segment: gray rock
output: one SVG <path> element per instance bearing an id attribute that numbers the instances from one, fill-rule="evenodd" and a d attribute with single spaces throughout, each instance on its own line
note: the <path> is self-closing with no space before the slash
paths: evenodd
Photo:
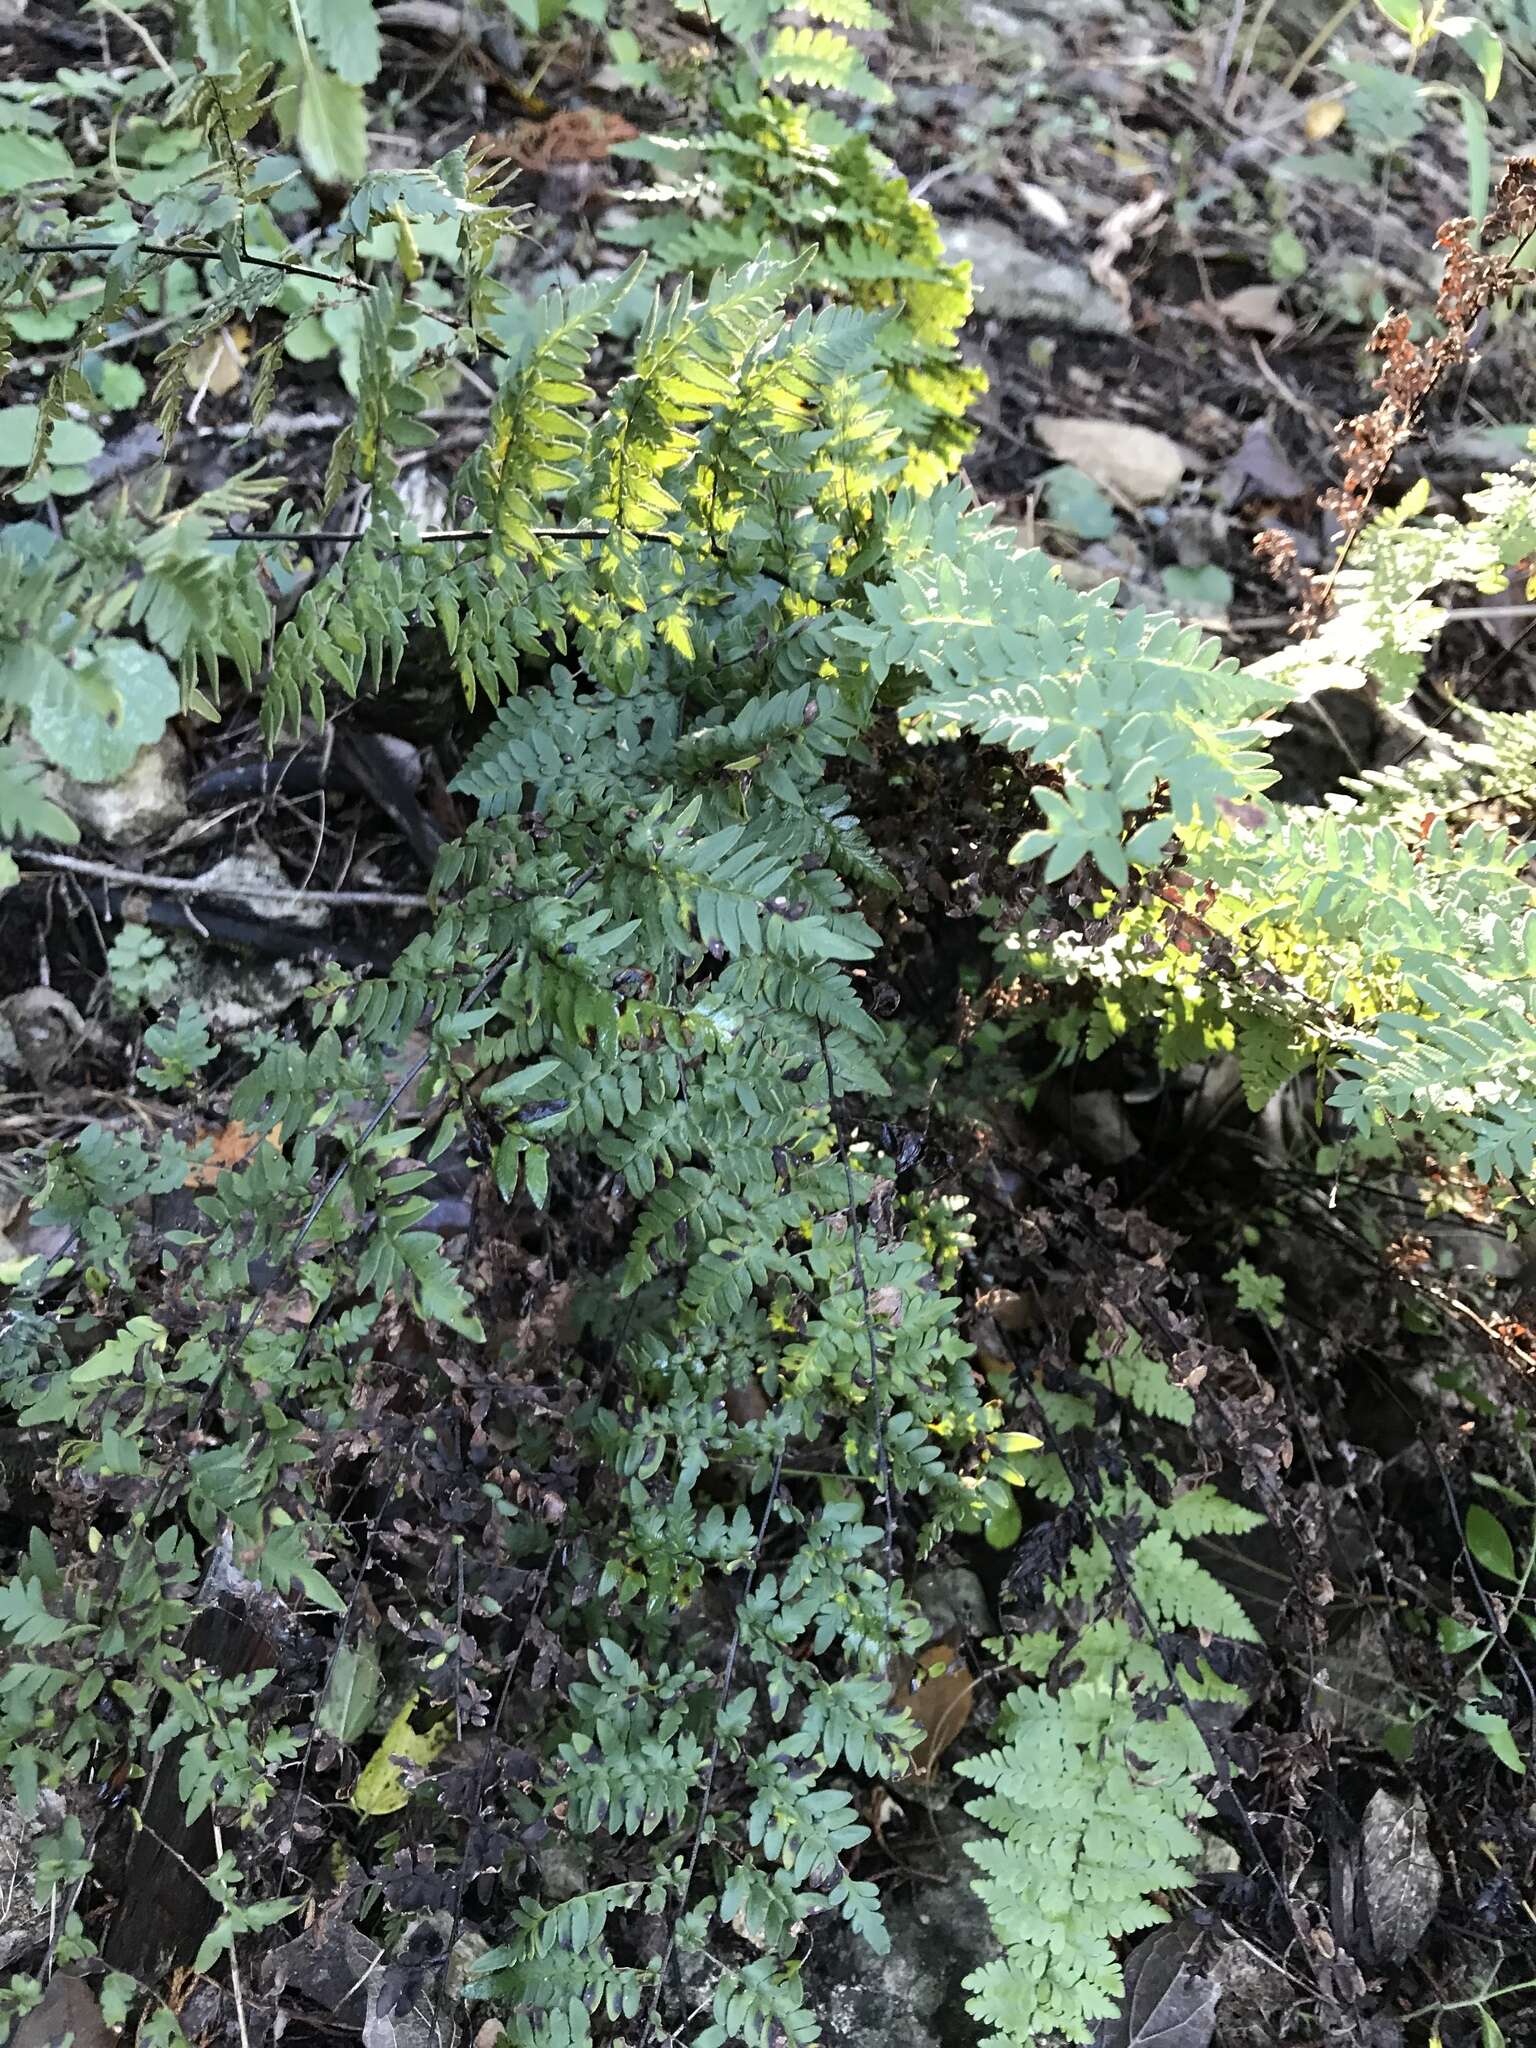
<path id="1" fill-rule="evenodd" d="M 1242 1857 L 1236 1848 L 1212 1828 L 1202 1826 L 1195 1829 L 1199 1847 L 1198 1859 L 1194 1867 L 1196 1877 L 1209 1877 L 1233 1875 L 1242 1870 Z"/>
<path id="2" fill-rule="evenodd" d="M 49 795 L 85 830 L 110 845 L 137 845 L 179 824 L 187 815 L 184 750 L 175 734 L 167 731 L 154 745 L 141 749 L 126 773 L 113 783 L 81 783 L 55 770 L 45 778 Z"/>
<path id="3" fill-rule="evenodd" d="M 88 1027 L 74 1003 L 60 991 L 40 986 L 21 991 L 5 1004 L 4 1014 L 21 1062 L 36 1089 L 46 1088 L 88 1034 Z"/>
<path id="4" fill-rule="evenodd" d="M 1100 1167 L 1114 1167 L 1139 1154 L 1141 1147 L 1120 1095 L 1108 1089 L 1091 1089 L 1075 1092 L 1068 1087 L 1049 1090 L 1045 1104 L 1048 1114 L 1082 1151 Z"/>
<path id="5" fill-rule="evenodd" d="M 928 1622 L 935 1640 L 959 1644 L 967 1639 L 996 1633 L 996 1626 L 985 1587 L 976 1573 L 960 1565 L 932 1569 L 918 1576 L 912 1586 L 913 1596 Z"/>
<path id="6" fill-rule="evenodd" d="M 942 222 L 947 259 L 970 262 L 978 313 L 996 318 L 1045 325 L 1061 325 L 1089 332 L 1121 335 L 1130 332 L 1130 314 L 1078 264 L 1042 255 L 1030 247 L 1012 228 L 984 217 Z"/>
<path id="7" fill-rule="evenodd" d="M 255 839 L 243 852 L 224 858 L 206 871 L 202 878 L 205 892 L 247 907 L 255 917 L 263 921 L 317 932 L 325 927 L 329 915 L 326 906 L 308 901 L 288 878 L 275 852 Z"/>
<path id="8" fill-rule="evenodd" d="M 247 961 L 227 955 L 200 955 L 194 947 L 174 948 L 184 965 L 180 993 L 202 1010 L 213 1038 L 222 1038 L 275 1021 L 314 984 L 317 970 L 304 962 L 280 958 Z"/>
<path id="9" fill-rule="evenodd" d="M 935 1817 L 947 1878 L 889 1898 L 885 1914 L 892 1941 L 891 1954 L 879 1958 L 843 1923 L 820 1922 L 805 1978 L 812 2007 L 825 2017 L 825 2038 L 844 2048 L 892 2048 L 892 2044 L 916 2042 L 927 2048 L 973 2048 L 978 2029 L 965 2010 L 964 1977 L 999 1952 L 984 1906 L 969 1885 L 978 1870 L 962 1849 L 964 1839 L 980 1837 L 981 1831 L 957 1809 Z"/>
<path id="10" fill-rule="evenodd" d="M 382 1951 L 349 1922 L 335 1922 L 322 1918 L 312 1929 L 281 1946 L 269 1960 L 270 1981 L 279 1995 L 294 1990 L 348 2027 L 360 2027 L 367 2013 L 367 1985 L 380 1963 Z"/>

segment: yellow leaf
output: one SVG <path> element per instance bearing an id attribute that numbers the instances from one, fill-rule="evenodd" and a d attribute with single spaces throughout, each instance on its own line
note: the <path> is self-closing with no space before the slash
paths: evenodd
<path id="1" fill-rule="evenodd" d="M 1037 1450 L 1042 1447 L 1042 1440 L 1032 1434 L 1020 1431 L 1002 1431 L 991 1439 L 993 1448 L 1000 1453 L 1009 1454 Z"/>
<path id="2" fill-rule="evenodd" d="M 195 391 L 205 391 L 217 396 L 225 395 L 239 384 L 244 368 L 250 332 L 237 321 L 206 337 L 187 357 L 186 374 L 188 385 Z"/>
<path id="3" fill-rule="evenodd" d="M 1429 478 L 1423 475 L 1404 494 L 1395 508 L 1395 519 L 1403 522 L 1421 515 L 1429 502 L 1431 487 Z"/>
<path id="4" fill-rule="evenodd" d="M 414 1691 L 391 1723 L 376 1752 L 360 1774 L 351 1799 L 354 1809 L 366 1815 L 382 1816 L 405 1808 L 409 1795 L 403 1779 L 402 1765 L 427 1766 L 445 1745 L 450 1730 L 447 1723 L 420 1733 L 411 1725 L 411 1717 L 421 1695 Z"/>
<path id="5" fill-rule="evenodd" d="M 1315 101 L 1307 107 L 1304 117 L 1304 130 L 1308 141 L 1318 142 L 1332 135 L 1343 122 L 1347 110 L 1344 98 L 1332 96 Z"/>

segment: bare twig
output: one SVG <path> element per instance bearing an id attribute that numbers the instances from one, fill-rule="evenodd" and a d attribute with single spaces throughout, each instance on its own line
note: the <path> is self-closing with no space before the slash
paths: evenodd
<path id="1" fill-rule="evenodd" d="M 698 1816 L 693 1831 L 689 1854 L 643 2024 L 639 2048 L 647 2048 L 652 2039 L 666 1978 L 675 1952 L 677 1927 L 686 1910 L 701 1850 L 706 1822 L 710 1813 L 715 1780 L 722 1743 L 717 1714 L 715 1731 L 705 1769 Z M 775 1461 L 728 1647 L 718 1694 L 722 1709 L 728 1705 L 741 1638 L 741 1609 L 752 1594 L 783 1475 L 785 1447 L 781 1442 Z"/>
<path id="2" fill-rule="evenodd" d="M 346 272 L 336 272 L 286 259 L 263 255 L 242 248 L 239 259 L 249 265 L 366 291 L 375 289 L 373 282 Z M 117 254 L 126 244 L 101 241 L 23 241 L 15 245 L 20 253 L 34 255 Z M 220 254 L 216 249 L 201 247 L 194 243 L 141 239 L 136 246 L 150 253 L 195 262 L 216 260 Z"/>
<path id="3" fill-rule="evenodd" d="M 232 1937 L 229 1950 L 230 1976 L 241 2048 L 250 2048 L 242 1984 L 239 1969 L 236 1942 Z M 211 1826 L 216 1854 L 221 1858 L 225 1852 L 221 1827 L 216 1819 Z"/>
<path id="4" fill-rule="evenodd" d="M 118 885 L 189 897 L 212 895 L 300 907 L 416 909 L 431 908 L 431 899 L 422 893 L 373 890 L 302 890 L 239 880 L 236 884 L 213 875 L 182 877 L 136 871 L 71 855 L 55 854 L 29 848 L 19 851 L 20 861 Z"/>
<path id="5" fill-rule="evenodd" d="M 882 1500 L 884 1531 L 883 1542 L 887 1584 L 894 1578 L 895 1527 L 893 1493 L 887 1441 L 885 1402 L 868 1283 L 863 1261 L 861 1235 L 855 1190 L 844 1131 L 837 1110 L 837 1089 L 824 1026 L 817 1025 L 828 1093 L 828 1112 L 832 1121 L 845 1181 L 854 1277 L 861 1299 L 870 1366 L 877 1465 Z"/>
<path id="6" fill-rule="evenodd" d="M 309 529 L 250 532 L 233 526 L 213 532 L 211 539 L 279 546 L 287 543 L 352 545 L 369 537 L 372 530 Z M 568 527 L 550 526 L 529 529 L 534 538 L 577 541 L 605 540 L 617 532 L 637 541 L 661 541 L 680 546 L 682 537 L 668 529 L 634 531 L 605 525 Z M 487 527 L 426 529 L 414 537 L 421 543 L 482 541 L 494 538 L 494 529 Z"/>
<path id="7" fill-rule="evenodd" d="M 112 0 L 94 0 L 95 6 L 132 32 L 140 41 L 158 68 L 174 83 L 176 76 L 174 68 L 146 26 Z"/>

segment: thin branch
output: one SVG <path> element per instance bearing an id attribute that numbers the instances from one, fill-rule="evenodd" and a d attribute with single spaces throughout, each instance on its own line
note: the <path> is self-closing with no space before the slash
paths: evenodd
<path id="1" fill-rule="evenodd" d="M 883 1546 L 887 1586 L 893 1581 L 895 1541 L 893 1492 L 887 1440 L 885 1401 L 868 1283 L 862 1256 L 862 1243 L 854 1184 L 845 1135 L 837 1109 L 837 1090 L 824 1026 L 817 1024 L 828 1093 L 828 1112 L 835 1131 L 845 1182 L 854 1278 L 860 1295 L 870 1366 L 877 1465 L 883 1508 Z"/>
<path id="2" fill-rule="evenodd" d="M 371 536 L 373 529 L 367 527 L 357 532 L 334 529 L 313 529 L 250 531 L 232 527 L 215 530 L 210 539 L 266 545 L 281 545 L 287 543 L 352 545 Z M 590 526 L 540 526 L 528 530 L 537 539 L 580 541 L 604 540 L 618 533 L 638 541 L 661 541 L 681 546 L 683 537 L 665 528 L 633 533 L 620 527 Z M 414 537 L 421 543 L 466 542 L 494 539 L 494 528 L 483 527 L 426 529 Z"/>
<path id="3" fill-rule="evenodd" d="M 378 290 L 378 281 L 250 251 L 244 244 L 242 227 L 241 263 L 362 292 Z M 506 358 L 511 351 L 493 334 L 476 326 L 474 320 L 423 304 L 406 293 L 402 299 L 403 305 L 455 331 L 472 333 L 478 345 L 490 354 Z M 40 242 L 26 241 L 14 245 L 21 254 L 42 255 L 114 254 L 130 244 L 94 241 Z M 137 239 L 136 247 L 150 253 L 194 262 L 217 261 L 221 252 L 190 243 Z"/>
<path id="4" fill-rule="evenodd" d="M 254 253 L 243 248 L 239 259 L 245 264 L 369 292 L 376 288 L 374 282 L 346 272 L 335 272 L 285 259 Z M 51 242 L 23 241 L 15 245 L 20 253 L 34 255 L 116 254 L 130 244 L 97 241 Z M 150 253 L 196 262 L 218 260 L 220 253 L 217 249 L 199 247 L 194 243 L 139 240 L 135 246 Z"/>
<path id="5" fill-rule="evenodd" d="M 1515 1984 L 1502 1987 L 1491 1987 L 1479 1995 L 1447 2003 L 1438 2003 L 1417 2008 L 1402 2017 L 1405 2023 L 1419 2018 L 1432 2016 L 1437 2019 L 1445 2014 L 1466 2010 L 1478 2010 L 1496 2000 L 1536 1990 L 1536 1977 Z"/>
<path id="6" fill-rule="evenodd" d="M 18 856 L 24 862 L 115 884 L 189 897 L 211 895 L 290 905 L 341 908 L 430 909 L 432 899 L 420 893 L 365 890 L 303 890 L 242 881 L 233 884 L 214 875 L 182 877 L 136 871 L 75 856 L 25 849 Z"/>
<path id="7" fill-rule="evenodd" d="M 678 1925 L 687 1908 L 711 1806 L 722 1741 L 718 1716 L 704 1774 L 700 1805 L 675 1910 L 671 1918 L 642 2029 L 639 2048 L 650 2048 L 667 1975 L 675 1953 Z M 722 1711 L 728 1706 L 741 1639 L 741 1609 L 751 1597 L 760 1566 L 784 1471 L 785 1445 L 781 1442 L 776 1456 L 741 1599 L 737 1607 L 720 1683 L 719 1696 Z"/>
<path id="8" fill-rule="evenodd" d="M 1501 1644 L 1512 1668 L 1521 1681 L 1530 1702 L 1533 1732 L 1536 1732 L 1536 1687 L 1494 1605 L 1478 1571 L 1477 1564 L 1468 1541 L 1461 1512 L 1443 1462 L 1438 1457 L 1434 1460 L 1450 1513 L 1453 1526 L 1467 1571 L 1493 1635 Z"/>
<path id="9" fill-rule="evenodd" d="M 138 38 L 157 66 L 174 84 L 176 79 L 175 70 L 147 28 L 139 21 L 113 0 L 96 0 L 96 5 L 111 16 Z"/>
<path id="10" fill-rule="evenodd" d="M 250 2048 L 250 2043 L 243 1992 L 237 1957 L 237 1940 L 232 1936 L 229 1949 L 230 1976 L 236 2015 L 240 2048 Z M 216 1854 L 222 1859 L 224 1852 L 224 1842 L 220 1824 L 216 1821 L 211 1826 Z"/>

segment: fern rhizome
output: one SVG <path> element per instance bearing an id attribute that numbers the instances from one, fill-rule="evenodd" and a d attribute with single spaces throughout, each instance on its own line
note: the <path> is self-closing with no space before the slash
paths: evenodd
<path id="1" fill-rule="evenodd" d="M 49 775 L 111 776 L 177 712 L 206 718 L 248 691 L 275 746 L 435 654 L 493 716 L 456 780 L 473 822 L 438 855 L 427 906 L 383 970 L 323 972 L 302 1027 L 217 1046 L 190 1002 L 147 1032 L 141 1080 L 188 1115 L 160 1136 L 104 1125 L 52 1150 L 35 1212 L 63 1247 L 23 1272 L 0 1339 L 0 1387 L 79 1553 L 62 1559 L 40 1532 L 0 1590 L 0 1753 L 23 1808 L 55 1814 L 39 1881 L 58 1886 L 57 1960 L 91 1959 L 92 1820 L 42 1803 L 109 1756 L 174 1773 L 182 1807 L 217 1823 L 200 1970 L 354 1873 L 306 1871 L 310 1800 L 344 1794 L 408 1863 L 391 1814 L 441 1815 L 456 1861 L 430 1898 L 464 1995 L 519 2048 L 685 2035 L 699 2048 L 819 2039 L 802 1983 L 806 1928 L 833 1914 L 882 1947 L 881 1898 L 851 1858 L 870 1830 L 859 1781 L 900 1780 L 920 1737 L 892 1674 L 926 1639 L 909 1575 L 937 1541 L 1025 1501 L 1050 1538 L 997 1645 L 1008 1684 L 991 1748 L 968 1758 L 980 1885 L 1000 1946 L 969 1987 L 989 2043 L 1082 2040 L 1118 2005 L 1120 1938 L 1155 1921 L 1192 1866 L 1213 1773 L 1201 1710 L 1240 1704 L 1247 1617 L 1187 1546 L 1255 1518 L 1173 1464 L 1102 1453 L 1120 1428 L 1192 1422 L 1191 1338 L 1168 1314 L 1087 1303 L 1080 1353 L 985 1371 L 959 1328 L 955 1211 L 918 1185 L 878 1120 L 908 1057 L 878 967 L 903 886 L 858 813 L 882 748 L 971 746 L 1028 897 L 997 907 L 998 940 L 1070 1033 L 1154 1019 L 1172 1058 L 1231 1029 L 1254 1100 L 1310 1062 L 1363 1138 L 1413 1110 L 1426 1140 L 1496 1180 L 1532 1170 L 1536 933 L 1514 843 L 1495 821 L 1421 824 L 1434 773 L 1359 787 L 1318 812 L 1269 808 L 1267 739 L 1314 658 L 1338 681 L 1397 678 L 1434 623 L 1380 590 L 1502 570 L 1531 553 L 1532 485 L 1503 479 L 1469 527 L 1384 524 L 1356 555 L 1381 640 L 1243 671 L 1196 631 L 1073 591 L 952 479 L 971 380 L 952 350 L 965 299 L 925 216 L 861 142 L 820 136 L 789 103 L 740 89 L 698 150 L 744 166 L 742 232 L 771 252 L 734 268 L 678 216 L 659 246 L 716 275 L 652 287 L 626 271 L 519 305 L 497 267 L 511 221 L 464 157 L 364 180 L 301 255 L 282 231 L 285 163 L 256 153 L 270 79 L 233 48 L 137 96 L 201 140 L 189 180 L 132 208 L 85 162 L 23 194 L 5 255 L 7 305 L 46 303 L 61 276 L 89 275 L 99 296 L 37 407 L 31 485 L 48 478 L 96 349 L 179 261 L 202 267 L 208 297 L 162 355 L 161 416 L 173 431 L 205 344 L 237 317 L 252 331 L 258 420 L 279 352 L 305 323 L 343 308 L 355 405 L 312 506 L 252 476 L 170 509 L 143 495 L 0 533 L 0 820 L 19 842 L 67 837 Z M 592 1215 L 593 1272 L 516 1335 L 492 1254 L 455 1269 L 430 1223 L 433 1163 L 455 1154 L 486 1170 L 501 1218 Z M 214 1590 L 235 1582 L 306 1634 L 303 1712 L 264 1708 L 271 1667 L 219 1675 L 191 1647 Z M 481 443 L 449 483 L 450 524 L 422 528 L 401 485 L 435 399 L 463 363 L 494 384 Z M 829 27 L 774 29 L 772 82 L 813 82 L 846 44 Z M 102 2002 L 152 2044 L 182 2039 L 171 2004 L 117 1972 Z M 495 1948 L 459 1954 L 467 1896 L 485 1878 L 516 1892 Z M 244 1152 L 213 1161 L 193 1115 L 213 1077 Z M 365 1626 L 364 1575 L 380 1558 L 406 1593 Z M 820 239 L 790 203 L 813 167 L 831 196 Z M 575 1845 L 578 1879 L 545 1881 L 540 1844 Z M 1477 757 L 1490 777 L 1530 739 L 1523 726 Z M 405 1510 L 431 1480 L 433 1541 Z M 1175 943 L 1197 897 L 1204 953 Z"/>

